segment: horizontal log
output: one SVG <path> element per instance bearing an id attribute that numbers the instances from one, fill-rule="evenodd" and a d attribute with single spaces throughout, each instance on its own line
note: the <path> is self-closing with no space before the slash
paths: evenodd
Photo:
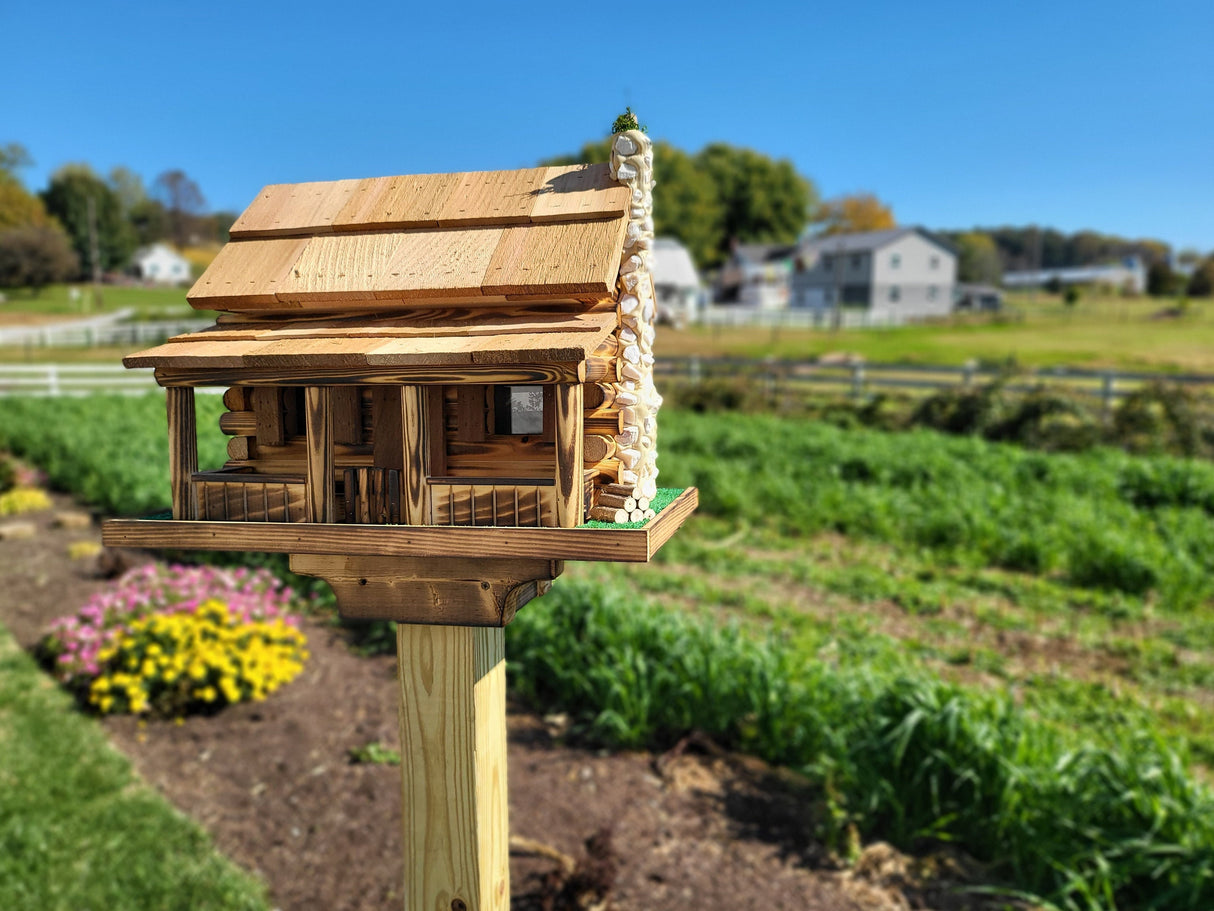
<path id="1" fill-rule="evenodd" d="M 550 363 L 486 365 L 482 364 L 441 366 L 431 365 L 404 366 L 398 365 L 257 368 L 250 367 L 182 368 L 156 368 L 156 381 L 163 386 L 219 386 L 239 383 L 250 386 L 266 385 L 307 386 L 443 384 L 448 385 L 466 384 L 527 385 L 562 383 L 583 383 L 587 381 L 588 363 L 554 362 Z M 614 362 L 600 362 L 600 370 L 614 372 Z"/>
<path id="2" fill-rule="evenodd" d="M 592 353 L 593 356 L 603 358 L 613 358 L 619 353 L 620 347 L 620 340 L 614 335 L 609 335 Z"/>
<path id="3" fill-rule="evenodd" d="M 602 489 L 604 494 L 607 494 L 629 498 L 635 497 L 635 488 L 624 484 L 615 483 L 606 485 Z"/>
<path id="4" fill-rule="evenodd" d="M 241 386 L 232 386 L 226 390 L 223 396 L 223 404 L 230 411 L 245 411 L 251 409 L 251 401 L 246 388 Z"/>
<path id="5" fill-rule="evenodd" d="M 606 415 L 592 417 L 586 416 L 583 421 L 584 434 L 596 434 L 614 437 L 622 429 L 619 415 L 606 414 Z"/>
<path id="6" fill-rule="evenodd" d="M 616 450 L 616 444 L 611 436 L 593 434 L 584 436 L 583 445 L 584 461 L 591 463 L 596 463 L 613 456 Z"/>
<path id="7" fill-rule="evenodd" d="M 219 416 L 219 430 L 227 435 L 248 436 L 254 436 L 257 430 L 256 413 L 252 411 L 228 411 Z"/>
<path id="8" fill-rule="evenodd" d="M 599 409 L 611 407 L 615 396 L 614 388 L 610 384 L 596 383 L 586 383 L 584 390 L 584 407 L 588 414 Z"/>
<path id="9" fill-rule="evenodd" d="M 591 357 L 586 360 L 584 382 L 601 383 L 605 381 L 613 381 L 617 378 L 616 363 L 614 359 L 595 357 Z"/>
<path id="10" fill-rule="evenodd" d="M 616 509 L 621 509 L 630 512 L 638 506 L 637 501 L 633 498 L 610 493 L 601 493 L 598 500 L 599 505 Z"/>
<path id="11" fill-rule="evenodd" d="M 596 506 L 591 508 L 588 514 L 590 519 L 618 524 L 628 521 L 629 514 L 626 510 L 602 506 Z"/>

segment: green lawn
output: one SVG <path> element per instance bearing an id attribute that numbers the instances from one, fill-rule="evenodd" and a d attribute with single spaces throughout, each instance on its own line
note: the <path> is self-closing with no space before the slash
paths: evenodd
<path id="1" fill-rule="evenodd" d="M 660 328 L 656 348 L 658 356 L 708 355 L 749 357 L 810 358 L 830 354 L 856 354 L 874 362 L 908 362 L 960 365 L 971 359 L 1000 364 L 1012 362 L 1025 366 L 1071 366 L 1173 371 L 1214 371 L 1214 302 L 1194 300 L 1183 317 L 1163 315 L 1173 303 L 1159 300 L 1111 298 L 1082 300 L 1073 308 L 1064 307 L 1057 299 L 1043 294 L 1037 301 L 1012 297 L 1006 314 L 998 317 L 962 317 L 939 323 L 892 328 L 827 331 L 759 328 L 695 327 L 684 330 Z"/>
<path id="2" fill-rule="evenodd" d="M 47 316 L 73 316 L 86 317 L 133 307 L 142 319 L 165 319 L 188 318 L 194 314 L 185 299 L 187 289 L 151 287 L 101 285 L 96 289 L 101 299 L 95 299 L 92 287 L 85 282 L 74 285 L 57 285 L 46 288 L 37 294 L 22 290 L 5 290 L 7 301 L 0 305 L 0 326 L 4 321 L 5 316 L 19 313 Z M 70 296 L 71 287 L 79 290 L 79 298 L 73 302 Z"/>
<path id="3" fill-rule="evenodd" d="M 263 885 L 218 854 L 199 827 L 172 808 L 134 775 L 127 760 L 111 747 L 98 724 L 74 710 L 69 698 L 43 674 L 0 626 L 0 907 L 8 911 L 79 911 L 83 909 L 199 910 L 268 909 Z"/>

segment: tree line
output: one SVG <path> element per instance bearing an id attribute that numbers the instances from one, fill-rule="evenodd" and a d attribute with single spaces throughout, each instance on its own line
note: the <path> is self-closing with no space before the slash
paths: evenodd
<path id="1" fill-rule="evenodd" d="M 62 166 L 52 174 L 45 189 L 34 194 L 20 181 L 20 171 L 33 163 L 26 149 L 16 142 L 0 146 L 0 287 L 28 287 L 37 290 L 50 283 L 69 280 L 100 279 L 104 274 L 125 271 L 136 248 L 160 241 L 170 241 L 178 246 L 226 241 L 228 229 L 237 216 L 232 212 L 206 212 L 206 200 L 196 182 L 180 169 L 168 169 L 157 176 L 149 188 L 133 170 L 118 165 L 103 177 L 87 164 L 75 163 Z"/>
<path id="2" fill-rule="evenodd" d="M 1147 293 L 1156 296 L 1187 294 L 1191 296 L 1209 296 L 1214 288 L 1214 254 L 1205 256 L 1191 249 L 1174 254 L 1170 245 L 1158 239 L 1132 239 L 1086 230 L 1068 234 L 1051 228 L 1002 226 L 993 228 L 974 228 L 967 231 L 944 230 L 934 233 L 955 248 L 958 255 L 958 281 L 982 284 L 998 284 L 1003 272 L 1101 265 L 1134 256 L 1141 260 L 1147 270 Z"/>

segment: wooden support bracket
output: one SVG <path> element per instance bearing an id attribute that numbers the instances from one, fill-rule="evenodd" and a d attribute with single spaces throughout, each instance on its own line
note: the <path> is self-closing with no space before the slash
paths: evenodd
<path id="1" fill-rule="evenodd" d="M 289 560 L 292 572 L 324 578 L 334 590 L 341 616 L 351 619 L 382 619 L 405 623 L 501 627 L 510 622 L 520 607 L 546 592 L 563 568 L 562 561 L 527 559 L 420 558 L 315 554 L 293 554 Z"/>

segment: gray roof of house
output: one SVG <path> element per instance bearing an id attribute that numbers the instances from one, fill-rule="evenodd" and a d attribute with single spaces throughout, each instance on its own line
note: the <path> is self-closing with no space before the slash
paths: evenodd
<path id="1" fill-rule="evenodd" d="M 800 248 L 801 252 L 852 253 L 867 252 L 879 249 L 910 233 L 918 233 L 930 242 L 951 253 L 952 249 L 929 232 L 915 226 L 910 226 L 876 231 L 834 235 L 811 238 L 803 242 Z"/>

